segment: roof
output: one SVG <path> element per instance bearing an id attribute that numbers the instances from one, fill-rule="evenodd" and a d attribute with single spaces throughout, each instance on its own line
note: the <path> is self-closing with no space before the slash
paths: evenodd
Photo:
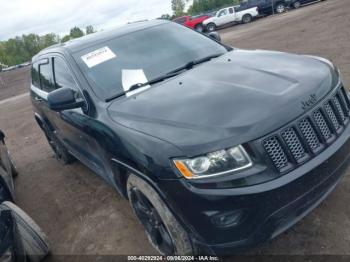
<path id="1" fill-rule="evenodd" d="M 35 56 L 33 58 L 34 61 L 37 56 L 50 52 L 61 51 L 63 50 L 72 53 L 79 51 L 97 43 L 106 41 L 125 35 L 152 27 L 168 23 L 170 23 L 169 21 L 161 20 L 153 20 L 141 22 L 131 23 L 121 27 L 111 30 L 104 31 L 84 36 L 80 38 L 74 39 L 67 42 L 54 45 L 47 48 L 41 51 Z"/>

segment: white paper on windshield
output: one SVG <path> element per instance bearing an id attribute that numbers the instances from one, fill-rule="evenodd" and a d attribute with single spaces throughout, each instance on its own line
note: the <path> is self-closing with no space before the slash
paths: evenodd
<path id="1" fill-rule="evenodd" d="M 97 65 L 107 61 L 111 59 L 116 58 L 116 55 L 108 46 L 101 48 L 87 54 L 81 57 L 82 59 L 89 68 L 91 68 Z"/>
<path id="2" fill-rule="evenodd" d="M 148 85 L 129 92 L 127 92 L 130 89 L 130 87 L 136 84 L 149 82 L 148 81 L 143 70 L 142 69 L 130 70 L 123 69 L 122 72 L 122 82 L 123 88 L 126 93 L 126 96 L 130 96 L 134 94 L 138 93 L 149 88 L 150 86 Z"/>

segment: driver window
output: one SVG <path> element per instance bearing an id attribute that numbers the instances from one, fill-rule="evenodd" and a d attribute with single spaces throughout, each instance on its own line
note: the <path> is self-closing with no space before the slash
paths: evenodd
<path id="1" fill-rule="evenodd" d="M 68 67 L 66 63 L 62 58 L 58 57 L 54 57 L 53 59 L 54 77 L 55 88 L 58 89 L 64 87 L 69 88 L 75 91 L 76 97 L 76 98 L 80 98 L 81 97 L 78 86 L 77 85 L 73 77 L 69 71 Z"/>
<path id="2" fill-rule="evenodd" d="M 227 9 L 224 9 L 220 11 L 218 15 L 218 17 L 222 17 L 221 16 L 227 15 Z"/>

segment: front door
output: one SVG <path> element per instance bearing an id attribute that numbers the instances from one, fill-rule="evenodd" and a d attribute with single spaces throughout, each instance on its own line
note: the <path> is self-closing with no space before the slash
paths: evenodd
<path id="1" fill-rule="evenodd" d="M 220 10 L 218 13 L 216 23 L 217 26 L 221 26 L 229 23 L 234 21 L 236 19 L 231 15 L 233 14 L 229 12 L 229 8 L 227 8 Z"/>
<path id="2" fill-rule="evenodd" d="M 46 63 L 39 64 L 39 72 L 41 91 L 39 94 L 41 106 L 45 122 L 49 129 L 65 146 L 69 151 L 71 153 L 99 175 L 104 176 L 106 173 L 104 169 L 105 165 L 102 156 L 98 141 L 94 138 L 93 133 L 94 124 L 90 124 L 95 121 L 83 112 L 85 111 L 81 108 L 66 110 L 59 112 L 54 111 L 49 108 L 47 100 L 49 93 L 57 89 L 64 87 L 72 89 L 75 93 L 77 98 L 83 98 L 82 92 L 77 83 L 77 82 L 63 56 L 56 55 L 51 57 L 48 57 Z"/>

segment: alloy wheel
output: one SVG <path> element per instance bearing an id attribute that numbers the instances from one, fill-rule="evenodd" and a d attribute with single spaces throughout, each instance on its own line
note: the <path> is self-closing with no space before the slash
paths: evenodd
<path id="1" fill-rule="evenodd" d="M 172 241 L 171 237 L 167 229 L 158 212 L 147 198 L 141 191 L 134 187 L 131 192 L 131 203 L 136 214 L 139 219 L 145 228 L 148 235 L 152 242 L 162 254 L 170 255 L 174 253 L 174 245 Z"/>
<path id="2" fill-rule="evenodd" d="M 301 5 L 299 1 L 298 1 L 294 3 L 293 6 L 295 9 L 299 8 Z"/>
<path id="3" fill-rule="evenodd" d="M 279 13 L 283 13 L 285 10 L 285 6 L 283 4 L 279 4 L 276 8 L 276 12 Z"/>

